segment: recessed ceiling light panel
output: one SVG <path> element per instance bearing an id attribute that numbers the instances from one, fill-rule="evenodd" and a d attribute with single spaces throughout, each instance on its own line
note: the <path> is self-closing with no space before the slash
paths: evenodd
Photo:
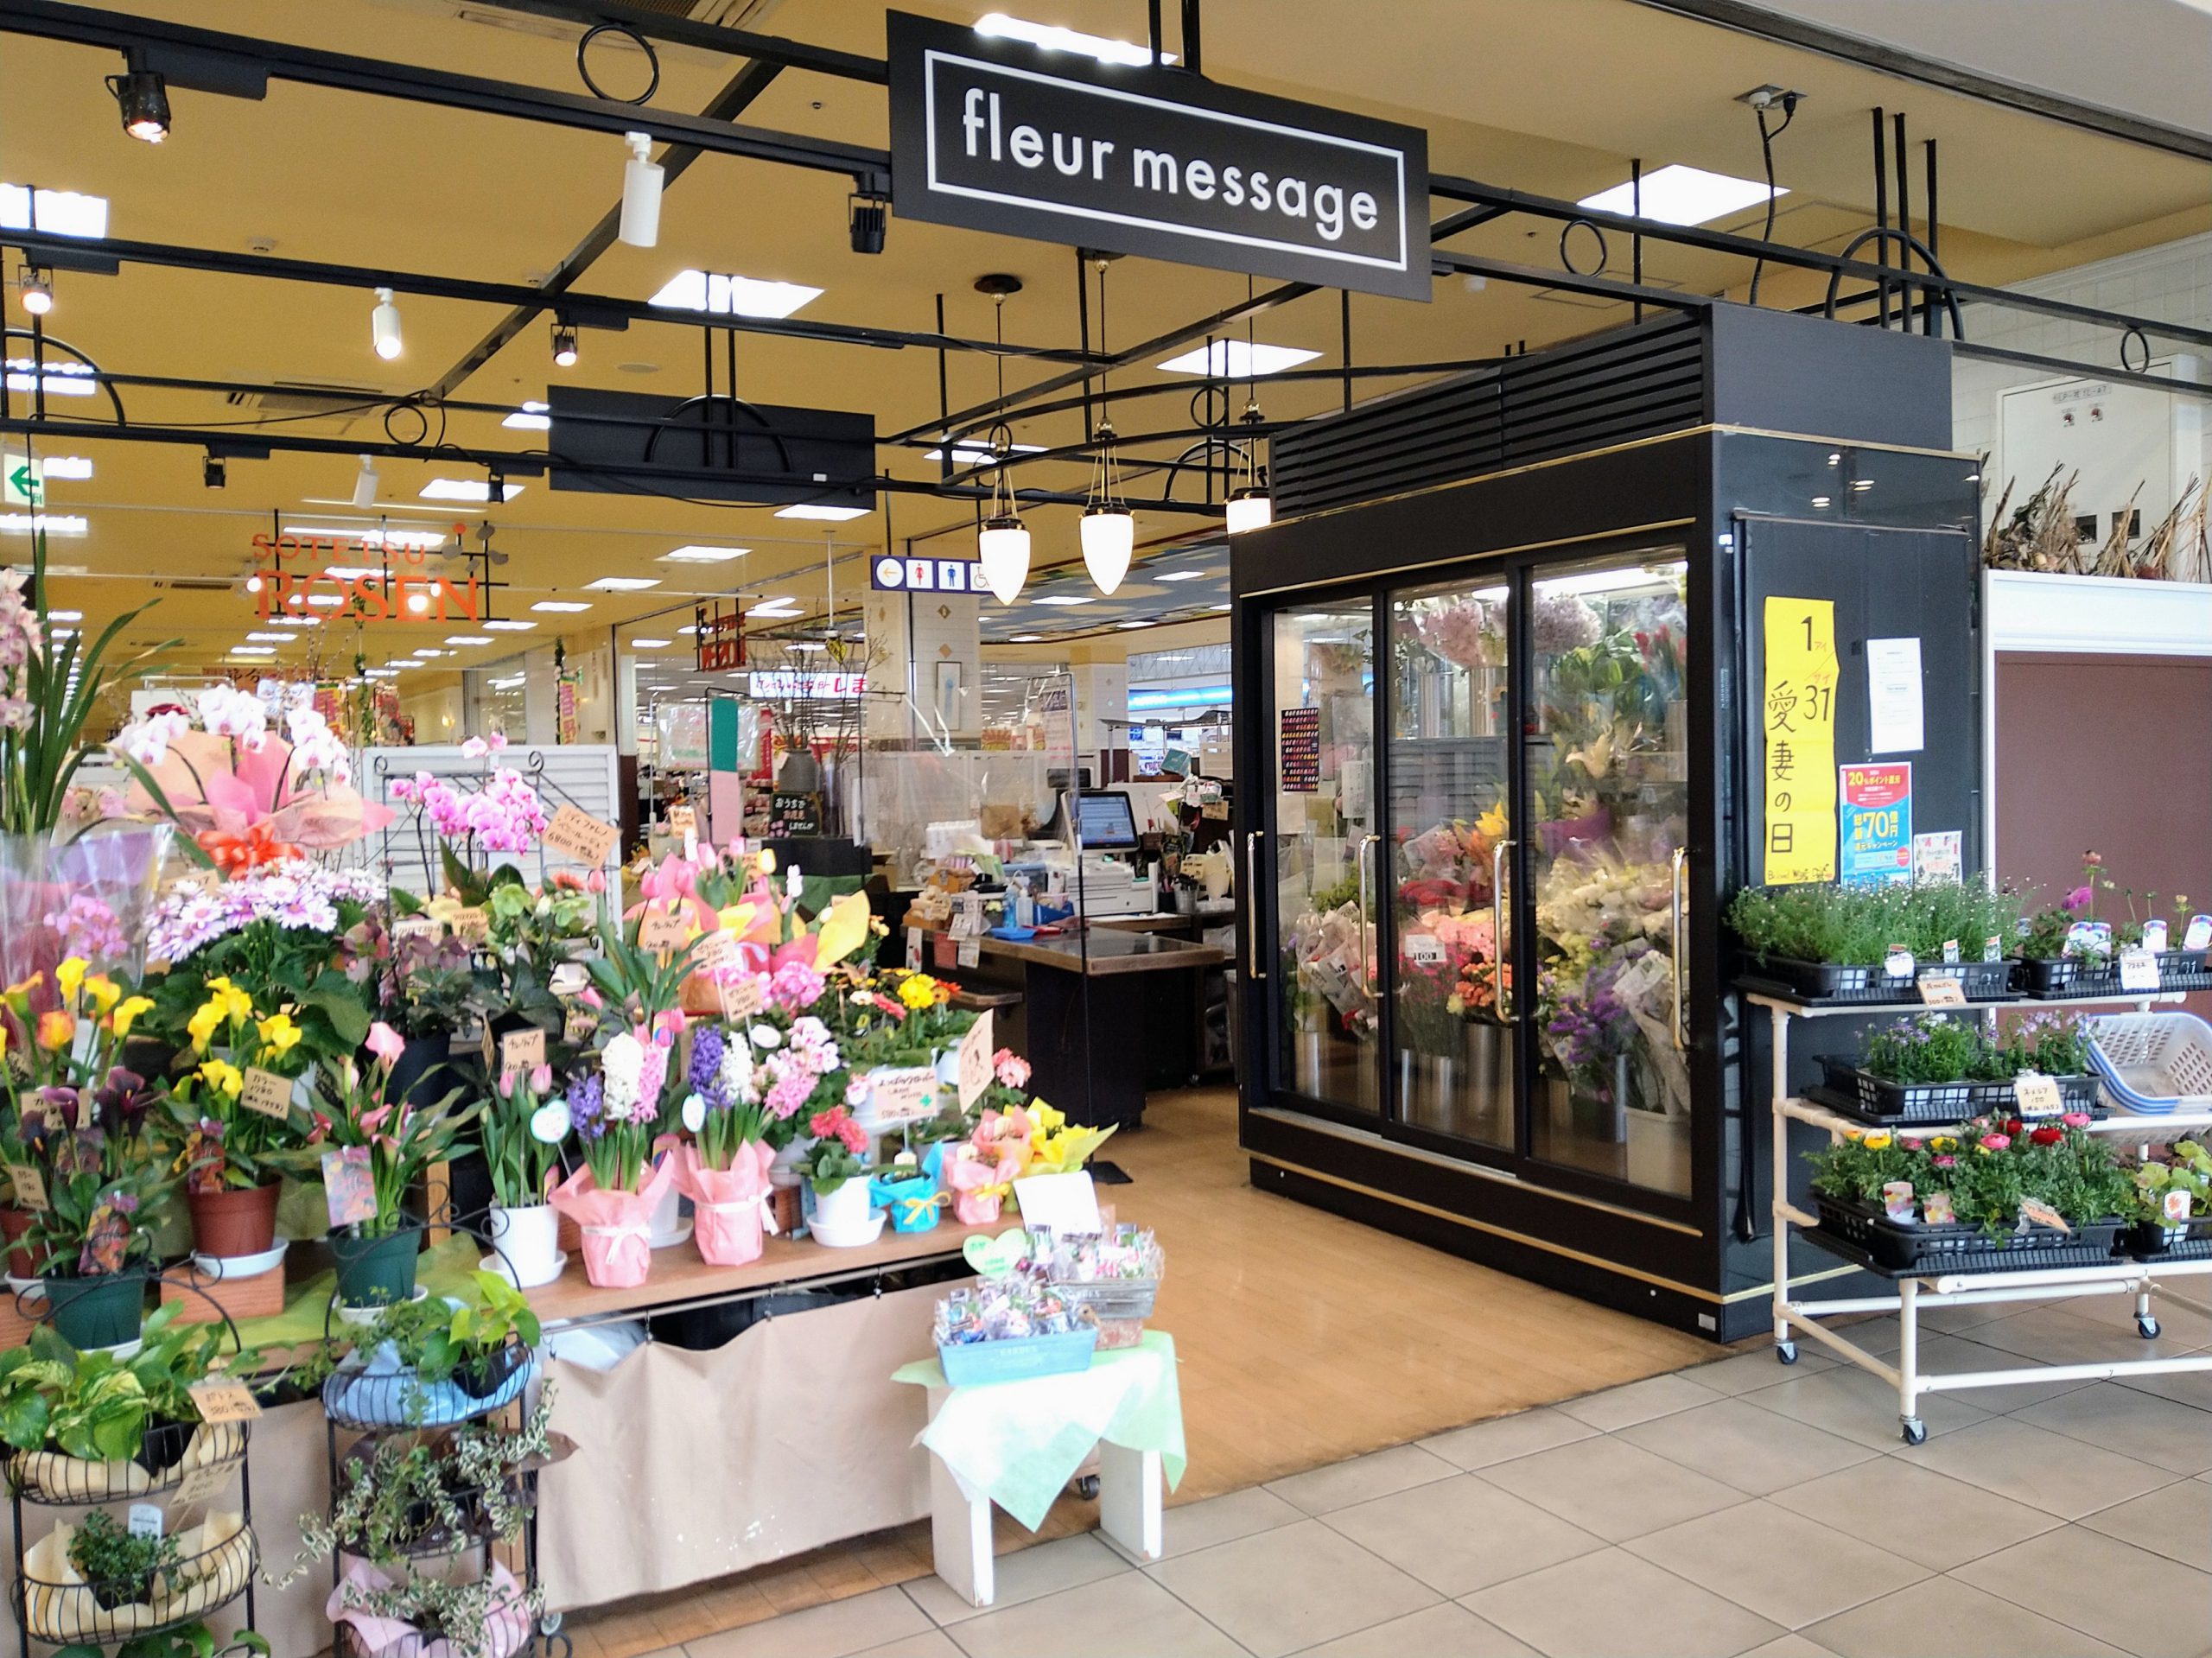
<path id="1" fill-rule="evenodd" d="M 1642 216 L 1681 227 L 1698 226 L 1766 203 L 1770 193 L 1766 184 L 1673 163 L 1644 175 L 1639 183 L 1624 183 L 1581 200 L 1579 206 L 1626 216 L 1637 213 L 1639 190 Z M 1777 198 L 1789 192 L 1778 187 L 1771 193 Z"/>
<path id="2" fill-rule="evenodd" d="M 1266 377 L 1316 359 L 1320 353 L 1317 351 L 1230 340 L 1220 340 L 1156 364 L 1160 371 L 1243 379 Z"/>
<path id="3" fill-rule="evenodd" d="M 660 578 L 611 575 L 600 578 L 586 584 L 587 590 L 611 592 L 626 592 L 648 590 L 661 585 Z"/>

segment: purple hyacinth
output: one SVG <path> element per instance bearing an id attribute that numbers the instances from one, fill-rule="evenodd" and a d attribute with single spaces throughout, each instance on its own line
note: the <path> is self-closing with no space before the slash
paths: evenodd
<path id="1" fill-rule="evenodd" d="M 588 1144 L 594 1142 L 603 1136 L 607 1128 L 603 1099 L 603 1079 L 595 1072 L 588 1075 L 570 1089 L 569 1096 L 572 1127 L 580 1141 Z"/>

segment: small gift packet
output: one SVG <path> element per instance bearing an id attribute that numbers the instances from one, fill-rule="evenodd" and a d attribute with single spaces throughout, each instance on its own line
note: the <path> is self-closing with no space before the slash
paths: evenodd
<path id="1" fill-rule="evenodd" d="M 1904 1180 L 1885 1182 L 1882 1189 L 1885 1214 L 1893 1221 L 1910 1223 L 1916 1219 L 1915 1190 L 1911 1182 Z"/>
<path id="2" fill-rule="evenodd" d="M 1956 1217 L 1949 1193 L 1938 1191 L 1927 1194 L 1923 1201 L 1923 1217 L 1929 1225 L 1942 1225 L 1955 1223 Z"/>

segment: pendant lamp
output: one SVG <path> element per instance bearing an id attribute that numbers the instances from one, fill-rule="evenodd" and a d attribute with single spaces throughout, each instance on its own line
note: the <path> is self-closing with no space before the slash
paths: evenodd
<path id="1" fill-rule="evenodd" d="M 1237 491 L 1226 503 L 1226 530 L 1230 535 L 1237 535 L 1266 527 L 1272 522 L 1272 499 L 1265 489 L 1251 486 Z"/>
<path id="2" fill-rule="evenodd" d="M 1001 604 L 1012 604 L 1019 595 L 1026 581 L 1031 561 L 1031 537 L 1019 516 L 1010 511 L 986 518 L 978 534 L 978 553 L 987 583 Z"/>
<path id="3" fill-rule="evenodd" d="M 1109 418 L 1103 415 L 1095 431 L 1096 455 L 1093 477 L 1084 511 L 1079 522 L 1079 539 L 1087 572 L 1103 596 L 1116 592 L 1129 569 L 1135 540 L 1135 517 L 1118 494 L 1117 467 L 1114 446 L 1116 434 Z M 1107 355 L 1107 257 L 1096 258 L 1101 355 Z M 1102 399 L 1108 394 L 1108 378 L 1102 369 L 1100 383 Z"/>

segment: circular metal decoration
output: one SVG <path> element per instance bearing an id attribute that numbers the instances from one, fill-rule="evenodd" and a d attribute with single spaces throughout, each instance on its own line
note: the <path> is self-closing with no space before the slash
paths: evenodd
<path id="1" fill-rule="evenodd" d="M 1584 218 L 1569 219 L 1563 227 L 1560 238 L 1560 255 L 1562 264 L 1569 273 L 1580 276 L 1592 276 L 1603 271 L 1609 259 L 1609 245 L 1603 232 L 1594 222 Z M 1571 256 L 1569 239 L 1572 232 L 1578 226 L 1588 230 L 1598 242 L 1598 258 L 1596 264 L 1587 270 L 1577 268 Z"/>
<path id="2" fill-rule="evenodd" d="M 661 70 L 655 50 L 649 41 L 636 29 L 616 22 L 600 22 L 588 30 L 579 41 L 576 55 L 576 65 L 579 76 L 594 96 L 607 101 L 641 105 L 648 102 L 658 88 Z M 643 92 L 632 98 L 619 98 L 603 89 L 592 76 L 587 63 L 588 48 L 598 36 L 610 32 L 631 41 L 644 53 L 650 68 L 650 79 Z"/>
<path id="3" fill-rule="evenodd" d="M 2147 337 L 2139 327 L 2130 327 L 2122 336 L 2120 347 L 2120 365 L 2125 372 L 2139 374 L 2147 373 L 2151 366 L 2152 354 Z M 2130 360 L 2129 343 L 2132 340 L 2140 346 L 2141 359 L 2139 366 Z"/>

